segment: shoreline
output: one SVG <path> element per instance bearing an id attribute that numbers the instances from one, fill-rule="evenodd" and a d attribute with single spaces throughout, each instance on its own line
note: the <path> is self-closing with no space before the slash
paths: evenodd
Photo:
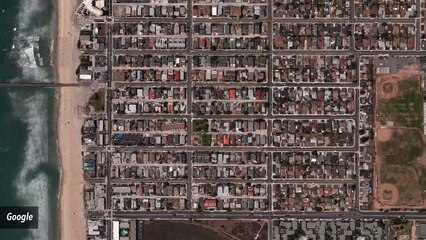
<path id="1" fill-rule="evenodd" d="M 57 93 L 56 120 L 56 124 L 57 132 L 56 136 L 58 160 L 59 160 L 60 184 L 58 192 L 58 239 L 68 240 L 69 239 L 85 239 L 86 227 L 86 223 L 84 207 L 83 194 L 84 183 L 83 176 L 83 171 L 81 167 L 81 140 L 80 129 L 82 122 L 78 115 L 78 106 L 84 104 L 87 96 L 83 88 L 60 88 Z M 61 83 L 73 83 L 77 82 L 75 73 L 79 60 L 79 52 L 77 45 L 79 31 L 75 21 L 74 11 L 70 11 L 77 8 L 77 1 L 55 0 L 54 5 L 55 12 L 54 17 L 52 64 L 54 68 L 55 81 Z"/>
<path id="2" fill-rule="evenodd" d="M 62 170 L 63 166 L 61 156 L 60 144 L 59 133 L 59 120 L 60 102 L 61 96 L 60 91 L 57 91 L 55 95 L 56 100 L 55 109 L 55 118 L 56 140 L 55 138 L 56 146 L 56 154 L 58 159 L 59 173 L 59 183 L 57 195 L 57 214 L 58 226 L 56 230 L 58 239 L 62 239 L 62 235 L 61 230 L 62 230 L 61 211 L 62 188 L 63 182 L 63 172 Z M 58 70 L 57 67 L 58 66 L 57 61 L 57 51 L 59 20 L 59 9 L 58 5 L 60 0 L 53 0 L 53 10 L 54 12 L 52 22 L 53 20 L 52 39 L 53 43 L 52 44 L 53 47 L 51 55 L 51 64 L 53 68 L 54 82 L 60 83 Z"/>

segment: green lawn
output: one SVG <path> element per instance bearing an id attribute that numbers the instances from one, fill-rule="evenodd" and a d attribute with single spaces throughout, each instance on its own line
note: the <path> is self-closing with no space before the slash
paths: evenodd
<path id="1" fill-rule="evenodd" d="M 208 120 L 194 120 L 193 123 L 193 131 L 196 132 L 207 132 L 209 127 L 208 122 Z"/>
<path id="2" fill-rule="evenodd" d="M 404 227 L 403 229 L 398 231 L 400 233 L 397 235 L 409 235 L 411 237 L 412 230 L 413 224 L 413 222 L 412 221 L 408 221 L 407 223 L 403 225 Z"/>
<path id="3" fill-rule="evenodd" d="M 387 183 L 394 184 L 397 188 L 399 192 L 399 196 L 398 205 L 417 205 L 421 204 L 423 200 L 422 195 L 423 181 L 426 181 L 426 179 L 419 179 L 419 175 L 417 171 L 417 158 L 422 156 L 424 147 L 422 132 L 418 129 L 399 129 L 393 131 L 392 138 L 388 141 L 380 143 L 378 147 L 382 156 L 382 160 L 380 174 L 382 183 Z"/>
<path id="4" fill-rule="evenodd" d="M 94 107 L 95 111 L 98 112 L 104 111 L 105 99 L 105 91 L 103 90 L 99 90 L 99 91 L 95 93 L 95 94 L 91 96 L 89 100 L 89 104 Z"/>
<path id="5" fill-rule="evenodd" d="M 380 100 L 380 110 L 379 119 L 382 124 L 386 124 L 387 121 L 393 121 L 397 126 L 412 127 L 422 129 L 423 119 L 423 97 L 420 91 L 419 80 L 410 80 L 408 81 L 403 81 L 398 83 L 399 96 L 395 98 L 389 99 L 384 99 Z"/>
<path id="6" fill-rule="evenodd" d="M 391 164 L 412 165 L 416 162 L 417 158 L 421 156 L 423 152 L 424 146 L 421 131 L 416 129 L 405 129 L 401 130 L 396 130 L 393 132 L 391 140 L 379 144 L 379 150 L 383 157 L 383 162 L 386 164 Z"/>
<path id="7" fill-rule="evenodd" d="M 202 145 L 205 146 L 211 146 L 211 134 L 202 134 Z"/>
<path id="8" fill-rule="evenodd" d="M 417 205 L 421 205 L 423 201 L 422 190 L 418 176 L 415 167 L 408 165 L 386 164 L 381 164 L 381 183 L 387 183 L 394 184 L 397 188 L 399 193 L 399 197 L 397 205 L 411 205 L 409 206 Z"/>

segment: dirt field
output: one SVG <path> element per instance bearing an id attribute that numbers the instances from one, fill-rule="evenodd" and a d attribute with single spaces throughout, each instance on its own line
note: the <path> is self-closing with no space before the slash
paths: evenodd
<path id="1" fill-rule="evenodd" d="M 388 141 L 380 142 L 377 146 L 376 152 L 382 156 L 384 163 L 389 164 L 408 165 L 415 166 L 417 158 L 421 157 L 424 151 L 423 134 L 419 129 L 413 128 L 408 128 L 395 127 L 391 128 L 388 128 L 392 133 L 391 137 Z"/>
<path id="2" fill-rule="evenodd" d="M 387 205 L 394 205 L 398 202 L 399 198 L 399 192 L 397 188 L 394 184 L 384 183 L 385 184 L 381 184 L 380 189 L 380 195 L 379 193 L 381 203 Z"/>
<path id="3" fill-rule="evenodd" d="M 201 239 L 206 240 L 236 240 L 229 237 L 222 233 L 198 226 L 197 224 L 193 224 L 189 222 L 169 221 L 154 221 L 152 222 L 147 222 L 144 224 L 143 239 L 146 240 L 159 240 L 157 239 L 166 240 L 197 240 Z"/>
<path id="4" fill-rule="evenodd" d="M 399 93 L 398 88 L 398 82 L 400 82 L 412 79 L 419 79 L 419 66 L 408 66 L 396 74 L 380 74 L 376 77 L 375 86 L 375 92 L 376 96 L 375 107 L 378 113 L 380 112 L 379 103 L 381 99 L 388 99 L 392 97 L 392 96 L 397 97 Z M 375 125 L 377 128 L 381 126 L 380 122 L 376 121 Z M 392 87 L 387 86 L 391 83 Z M 391 88 L 391 91 L 388 90 Z"/>
<path id="5" fill-rule="evenodd" d="M 376 79 L 376 89 L 377 99 L 387 99 L 397 97 L 399 93 L 398 84 L 399 82 L 408 80 L 413 79 L 419 79 L 419 66 L 414 65 L 410 65 L 401 70 L 399 73 L 391 74 L 380 74 Z"/>
<path id="6" fill-rule="evenodd" d="M 377 129 L 388 124 L 389 122 L 393 123 L 397 126 L 404 127 L 412 127 L 422 129 L 423 119 L 423 97 L 420 90 L 420 75 L 416 74 L 414 70 L 406 74 L 393 74 L 381 75 L 377 77 L 376 86 L 376 100 L 375 107 L 377 111 L 375 125 Z"/>
<path id="7" fill-rule="evenodd" d="M 398 96 L 398 83 L 397 85 L 398 80 L 394 79 L 395 80 L 389 79 L 384 79 L 378 78 L 377 80 L 379 88 L 377 89 L 377 93 L 381 100 L 382 99 L 388 99 L 393 98 Z"/>
<path id="8" fill-rule="evenodd" d="M 376 165 L 376 170 L 380 171 L 376 175 L 379 180 L 376 193 L 377 206 L 380 208 L 401 207 L 408 207 L 423 206 L 424 202 L 422 195 L 423 190 L 420 182 L 421 168 L 418 167 L 418 159 L 423 153 L 423 135 L 418 129 L 414 129 L 395 127 L 390 128 L 381 128 L 378 132 L 385 136 L 378 136 L 376 143 L 376 164 L 380 162 L 380 165 Z"/>
<path id="9" fill-rule="evenodd" d="M 379 112 L 378 118 L 381 124 L 382 125 L 386 125 L 390 122 L 393 122 L 396 126 L 422 129 L 423 119 L 423 97 L 420 90 L 420 84 L 418 80 L 414 79 L 411 79 L 406 81 L 402 81 L 395 84 L 399 88 L 397 96 L 391 98 L 378 100 L 378 108 Z"/>
<path id="10" fill-rule="evenodd" d="M 423 123 L 423 100 L 419 90 L 420 82 L 415 79 L 419 79 L 418 66 L 409 66 L 397 74 L 381 74 L 376 79 L 376 101 L 375 106 L 377 111 L 375 123 L 376 134 L 376 150 L 375 175 L 378 180 L 375 188 L 375 208 L 390 208 L 421 207 L 425 206 L 423 196 L 423 190 L 422 185 L 423 177 L 426 182 L 426 175 L 422 176 L 423 168 L 420 166 L 426 166 L 426 155 L 424 155 L 424 147 L 422 123 Z M 387 126 L 389 122 L 395 123 L 395 126 Z"/>
<path id="11" fill-rule="evenodd" d="M 392 129 L 390 128 L 384 127 L 377 129 L 377 139 L 379 142 L 383 142 L 391 140 L 392 134 Z"/>
<path id="12" fill-rule="evenodd" d="M 381 169 L 382 171 L 380 189 L 379 197 L 380 203 L 386 206 L 390 206 L 394 207 L 399 206 L 406 206 L 410 207 L 415 206 L 423 206 L 424 204 L 422 194 L 422 190 L 420 186 L 419 179 L 417 172 L 415 168 L 411 166 L 407 166 L 390 164 L 384 164 Z M 388 187 L 392 189 L 391 185 L 397 187 L 398 199 L 392 199 L 392 201 L 388 199 L 384 199 L 382 194 Z M 389 197 L 389 194 L 386 196 Z"/>
<path id="13" fill-rule="evenodd" d="M 216 220 L 214 221 L 194 221 L 190 222 L 184 221 L 147 221 L 144 225 L 144 239 L 149 240 L 201 240 L 267 240 L 268 226 L 266 221 L 228 221 Z"/>

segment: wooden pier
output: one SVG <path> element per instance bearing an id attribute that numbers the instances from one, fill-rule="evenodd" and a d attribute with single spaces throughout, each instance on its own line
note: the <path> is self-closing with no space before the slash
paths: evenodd
<path id="1" fill-rule="evenodd" d="M 51 88 L 70 87 L 79 87 L 84 85 L 77 83 L 0 83 L 0 88 L 6 88 L 25 87 L 40 87 Z"/>

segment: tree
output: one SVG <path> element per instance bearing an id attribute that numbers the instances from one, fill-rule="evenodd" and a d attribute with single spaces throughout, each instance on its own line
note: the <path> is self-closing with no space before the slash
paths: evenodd
<path id="1" fill-rule="evenodd" d="M 318 212 L 322 212 L 323 209 L 320 207 L 315 207 L 314 210 Z"/>

